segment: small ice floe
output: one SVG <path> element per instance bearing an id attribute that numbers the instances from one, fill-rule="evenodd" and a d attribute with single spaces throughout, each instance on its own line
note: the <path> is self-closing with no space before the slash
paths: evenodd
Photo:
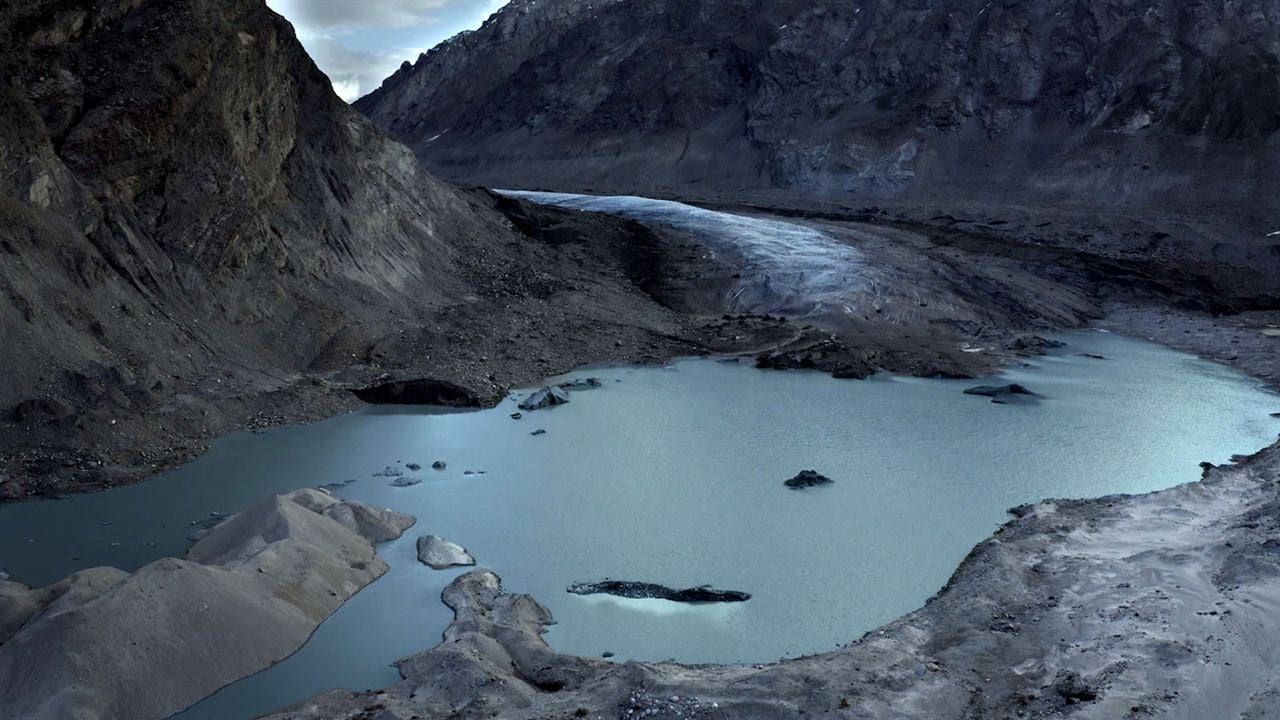
<path id="1" fill-rule="evenodd" d="M 961 351 L 967 353 L 980 353 L 986 349 L 981 347 L 975 347 L 967 346 L 962 348 L 961 347 Z"/>
<path id="2" fill-rule="evenodd" d="M 1280 236 L 1280 230 L 1276 230 L 1267 234 L 1266 237 L 1273 237 Z"/>

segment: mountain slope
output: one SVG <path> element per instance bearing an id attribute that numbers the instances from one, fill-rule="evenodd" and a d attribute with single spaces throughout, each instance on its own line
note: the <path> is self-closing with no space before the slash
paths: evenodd
<path id="1" fill-rule="evenodd" d="M 1273 191 L 1280 173 L 1280 4 L 1274 0 L 1165 0 L 1156 4 L 1116 0 L 972 0 L 835 2 L 831 0 L 609 0 L 515 0 L 478 29 L 424 54 L 355 106 L 412 147 L 431 169 L 447 177 L 485 183 L 683 192 L 779 188 L 806 195 L 1103 203 L 1236 204 L 1248 213 L 1277 206 Z"/>
<path id="2" fill-rule="evenodd" d="M 571 366 L 541 333 L 508 363 L 479 364 L 472 355 L 531 325 L 594 323 L 592 293 L 561 303 L 560 290 L 572 286 L 555 251 L 525 243 L 488 199 L 461 195 L 421 171 L 413 155 L 340 100 L 296 40 L 292 27 L 258 0 L 18 0 L 0 9 L 0 128 L 0 344 L 6 370 L 0 374 L 0 498 L 132 480 L 192 456 L 206 438 L 241 427 L 338 412 L 355 402 L 343 389 L 398 372 L 452 379 L 487 397 L 503 383 L 544 373 L 532 358 Z M 576 258 L 567 274 L 585 276 L 592 268 L 610 309 L 637 323 L 665 316 L 642 295 L 601 281 L 600 264 Z M 466 332 L 470 344 L 446 349 Z"/>

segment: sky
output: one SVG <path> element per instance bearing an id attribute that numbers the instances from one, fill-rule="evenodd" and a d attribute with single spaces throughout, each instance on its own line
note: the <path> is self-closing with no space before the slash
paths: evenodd
<path id="1" fill-rule="evenodd" d="M 300 40 L 319 68 L 328 75 L 338 96 L 350 102 L 374 90 L 405 61 L 414 62 L 419 54 L 462 31 L 476 28 L 508 0 L 267 0 L 267 5 L 292 23 Z"/>

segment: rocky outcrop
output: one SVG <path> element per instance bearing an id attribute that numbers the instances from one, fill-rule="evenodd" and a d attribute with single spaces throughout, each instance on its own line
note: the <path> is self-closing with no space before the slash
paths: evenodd
<path id="1" fill-rule="evenodd" d="M 813 470 L 802 470 L 795 476 L 785 481 L 784 485 L 789 488 L 796 489 L 800 489 L 822 485 L 831 484 L 833 481 L 829 478 Z"/>
<path id="2" fill-rule="evenodd" d="M 318 490 L 302 490 L 265 500 L 213 527 L 183 558 L 167 558 L 150 563 L 131 575 L 108 567 L 83 571 L 45 588 L 31 589 L 7 581 L 0 587 L 0 705 L 6 717 L 103 719 L 167 717 L 231 682 L 269 666 L 296 651 L 323 620 L 353 594 L 383 574 L 388 568 L 376 555 L 372 544 L 397 537 L 414 522 L 410 516 L 337 499 Z"/>
<path id="3" fill-rule="evenodd" d="M 441 645 L 398 663 L 404 680 L 378 693 L 331 692 L 299 704 L 271 720 L 313 720 L 373 714 L 392 720 L 416 717 L 503 718 L 674 716 L 695 704 L 713 716 L 776 719 L 820 715 L 941 720 L 1000 717 L 1021 712 L 1025 717 L 1274 717 L 1280 710 L 1280 689 L 1268 658 L 1278 626 L 1273 607 L 1280 570 L 1273 548 L 1280 531 L 1280 444 L 1239 464 L 1209 469 L 1204 480 L 1157 493 L 1076 501 L 1049 501 L 1017 509 L 1015 518 L 973 549 L 944 588 L 922 608 L 830 653 L 769 664 L 691 667 L 670 663 L 615 663 L 555 654 L 541 638 L 551 615 L 528 596 L 505 593 L 495 575 L 479 569 L 456 579 L 443 594 L 456 616 Z"/>
<path id="4" fill-rule="evenodd" d="M 579 595 L 605 594 L 634 599 L 658 599 L 689 603 L 742 602 L 750 599 L 751 595 L 745 592 L 715 589 L 707 585 L 690 588 L 676 589 L 653 583 L 632 581 L 604 580 L 605 581 L 576 583 L 567 587 L 567 592 Z"/>
<path id="5" fill-rule="evenodd" d="M 571 401 L 565 390 L 558 386 L 548 386 L 530 394 L 529 396 L 519 403 L 519 408 L 527 412 L 565 404 Z"/>
<path id="6" fill-rule="evenodd" d="M 962 391 L 967 395 L 990 397 L 993 404 L 1005 404 L 1019 400 L 1029 400 L 1040 396 L 1024 386 L 1016 383 L 1001 385 L 985 385 L 972 387 Z"/>
<path id="7" fill-rule="evenodd" d="M 457 566 L 468 566 L 476 564 L 475 558 L 463 547 L 435 535 L 428 534 L 417 539 L 417 554 L 418 560 L 434 569 L 439 570 Z"/>
<path id="8" fill-rule="evenodd" d="M 978 200 L 1077 199 L 1098 203 L 1186 202 L 1209 210 L 1221 203 L 1278 207 L 1270 191 L 1280 177 L 1275 134 L 1280 127 L 1280 51 L 1273 41 L 1280 29 L 1280 6 L 1273 0 L 1237 2 L 1179 0 L 1154 6 L 1113 0 L 1018 1 L 954 0 L 924 4 L 881 0 L 851 4 L 834 0 L 709 0 L 702 2 L 516 0 L 480 27 L 425 53 L 355 105 L 444 175 L 504 187 L 615 188 L 634 192 L 780 188 L 805 195 L 903 196 Z"/>

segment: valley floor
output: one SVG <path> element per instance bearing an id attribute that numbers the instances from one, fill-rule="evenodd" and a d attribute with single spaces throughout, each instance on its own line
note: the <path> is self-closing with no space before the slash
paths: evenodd
<path id="1" fill-rule="evenodd" d="M 1261 334 L 1277 321 L 1272 267 L 1278 261 L 1265 242 L 1226 237 L 1214 243 L 1211 230 L 1183 217 L 1102 216 L 1032 208 L 841 207 L 817 202 L 803 209 L 793 197 L 689 198 L 711 208 L 814 227 L 859 249 L 882 274 L 859 311 L 839 318 L 724 317 L 723 295 L 741 268 L 692 237 L 666 228 L 512 201 L 474 191 L 503 212 L 522 238 L 520 268 L 475 256 L 467 271 L 478 293 L 368 344 L 350 345 L 339 331 L 329 349 L 299 369 L 213 364 L 184 378 L 169 378 L 167 391 L 140 406 L 114 404 L 133 377 L 109 369 L 89 382 L 100 400 L 84 410 L 24 403 L 13 420 L 0 425 L 0 501 L 104 488 L 140 480 L 195 458 L 213 438 L 238 430 L 300 422 L 345 412 L 361 405 L 351 391 L 399 380 L 427 379 L 457 385 L 463 404 L 490 405 L 507 389 L 590 363 L 648 363 L 709 352 L 760 355 L 762 367 L 813 367 L 849 377 L 863 377 L 878 369 L 923 376 L 976 376 L 1037 348 L 1021 336 L 1096 322 L 1216 359 L 1266 379 L 1280 377 L 1280 353 L 1270 352 L 1280 339 Z"/>
<path id="2" fill-rule="evenodd" d="M 1188 262 L 1205 248 L 1195 240 L 1160 253 L 1138 253 L 1138 237 L 1154 238 L 1147 220 L 1120 218 L 1106 241 L 1080 246 L 1081 229 L 1056 232 L 1033 212 L 974 220 L 949 212 L 825 208 L 817 211 L 732 203 L 733 211 L 799 223 L 857 248 L 884 276 L 857 312 L 804 318 L 724 313 L 723 292 L 741 277 L 740 259 L 708 251 L 697 238 L 672 230 L 486 196 L 526 238 L 531 271 L 518 277 L 475 264 L 478 295 L 366 348 L 337 348 L 302 372 L 214 371 L 109 433 L 74 425 L 104 420 L 99 416 L 30 418 L 0 427 L 6 465 L 0 495 L 9 499 L 104 487 L 140 479 L 191 458 L 208 438 L 237 429 L 287 423 L 343 412 L 360 404 L 352 391 L 421 378 L 462 405 L 492 405 L 509 388 L 592 362 L 659 362 L 683 354 L 742 353 L 768 368 L 813 368 L 856 379 L 880 369 L 924 376 L 974 376 L 1040 350 L 1035 332 L 1090 325 L 1144 337 L 1242 369 L 1274 386 L 1280 376 L 1280 320 L 1269 287 L 1252 271 L 1233 276 L 1231 262 Z M 1280 444 L 1236 465 L 1206 469 L 1204 481 L 1144 496 L 1042 503 L 1017 509 L 1016 518 L 974 549 L 943 590 L 928 605 L 833 653 L 770 665 L 717 667 L 607 662 L 557 655 L 539 637 L 550 616 L 532 597 L 505 594 L 496 575 L 479 570 L 461 577 L 444 594 L 456 616 L 443 644 L 400 663 L 404 681 L 380 692 L 332 692 L 283 712 L 275 718 L 547 717 L 780 717 L 830 713 L 837 717 L 1273 717 L 1280 713 L 1271 646 L 1280 591 L 1276 481 L 1280 476 Z M 1233 247 L 1244 260 L 1266 248 Z"/>

